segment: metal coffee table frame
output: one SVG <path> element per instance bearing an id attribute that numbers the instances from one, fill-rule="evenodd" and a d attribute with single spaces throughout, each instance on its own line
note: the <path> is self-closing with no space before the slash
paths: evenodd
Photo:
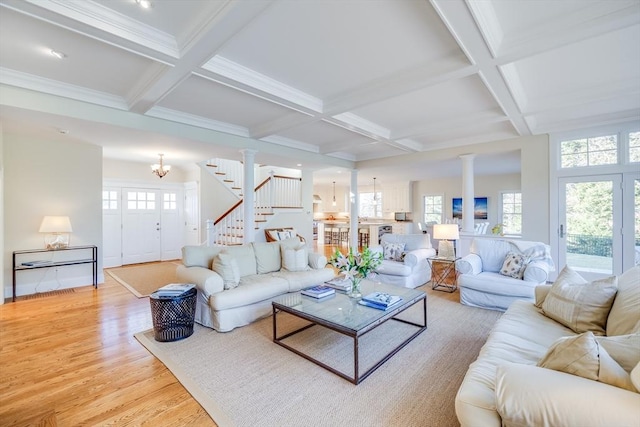
<path id="1" fill-rule="evenodd" d="M 339 325 L 327 320 L 301 312 L 275 301 L 272 303 L 273 309 L 273 341 L 283 347 L 316 364 L 357 385 L 365 379 L 427 328 L 427 316 L 426 293 L 407 301 L 397 308 L 387 311 L 380 311 L 383 315 L 359 330 L 355 330 Z M 319 325 L 353 338 L 354 368 L 354 377 L 350 376 L 322 362 L 283 342 L 283 340 L 316 325 Z M 362 336 L 389 320 L 393 320 L 418 327 L 419 329 L 370 368 L 363 373 L 359 372 L 359 340 Z M 280 311 L 313 322 L 308 325 L 278 337 L 277 332 L 277 315 Z M 423 301 L 423 324 L 416 323 L 394 317 L 420 301 Z"/>

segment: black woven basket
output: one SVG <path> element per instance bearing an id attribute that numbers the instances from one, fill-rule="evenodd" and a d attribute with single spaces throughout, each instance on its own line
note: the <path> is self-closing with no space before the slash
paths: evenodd
<path id="1" fill-rule="evenodd" d="M 150 301 L 153 322 L 155 341 L 166 342 L 175 341 L 186 338 L 193 334 L 197 288 L 193 288 L 181 295 L 176 297 L 159 297 L 155 294 L 151 294 Z"/>

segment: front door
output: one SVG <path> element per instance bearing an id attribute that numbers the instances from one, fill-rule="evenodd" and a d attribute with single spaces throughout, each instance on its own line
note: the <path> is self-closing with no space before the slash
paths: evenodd
<path id="1" fill-rule="evenodd" d="M 124 188 L 123 192 L 122 223 L 122 265 L 156 261 L 161 260 L 161 214 L 160 191 L 151 189 L 135 188 Z"/>

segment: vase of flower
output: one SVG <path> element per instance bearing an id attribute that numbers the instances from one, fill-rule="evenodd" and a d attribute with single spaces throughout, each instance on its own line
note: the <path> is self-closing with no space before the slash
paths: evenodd
<path id="1" fill-rule="evenodd" d="M 344 276 L 350 280 L 351 284 L 351 288 L 348 294 L 353 298 L 358 298 L 362 297 L 361 290 L 362 279 L 365 278 L 375 270 L 382 262 L 382 253 L 372 251 L 368 248 L 364 248 L 362 253 L 355 252 L 350 248 L 349 253 L 345 255 L 337 249 L 333 256 L 330 258 L 329 263 L 340 271 Z"/>

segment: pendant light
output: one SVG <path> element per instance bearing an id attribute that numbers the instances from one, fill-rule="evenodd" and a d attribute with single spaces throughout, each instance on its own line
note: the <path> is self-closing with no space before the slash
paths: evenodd
<path id="1" fill-rule="evenodd" d="M 377 201 L 376 184 L 376 177 L 374 177 L 373 180 L 373 204 L 376 205 L 377 205 Z"/>
<path id="2" fill-rule="evenodd" d="M 337 202 L 336 204 L 335 188 L 335 184 L 336 184 L 334 180 L 333 182 L 333 193 L 332 206 L 336 206 Z"/>

